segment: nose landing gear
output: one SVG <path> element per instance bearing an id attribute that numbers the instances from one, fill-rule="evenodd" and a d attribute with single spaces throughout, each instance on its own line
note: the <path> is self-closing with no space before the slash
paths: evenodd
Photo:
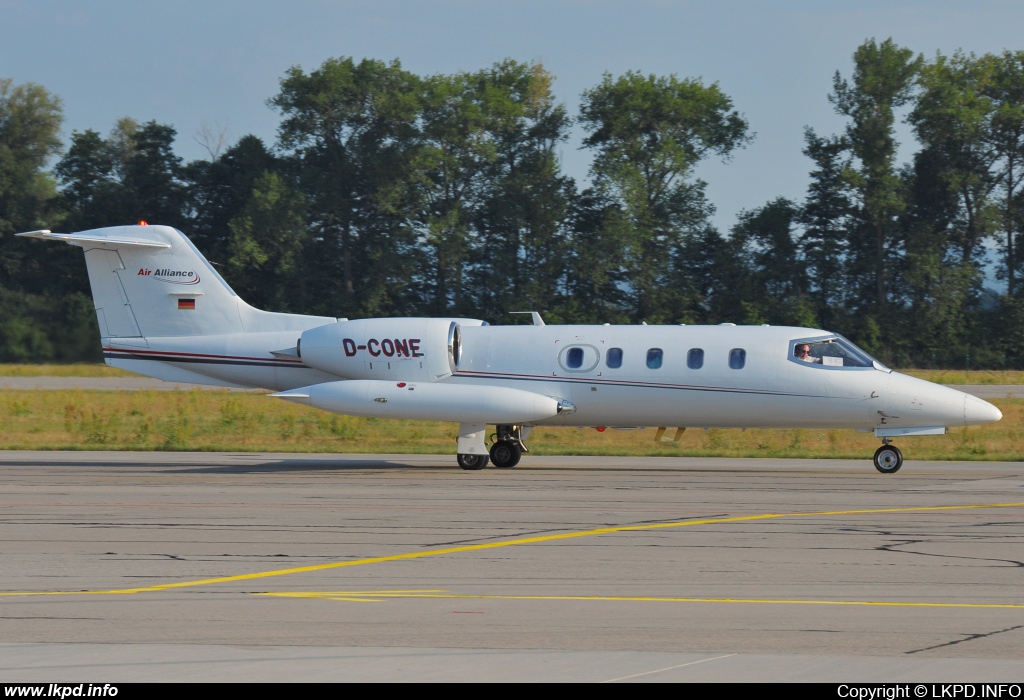
<path id="1" fill-rule="evenodd" d="M 901 469 L 903 462 L 903 456 L 901 451 L 896 447 L 890 444 L 890 438 L 883 438 L 883 445 L 874 453 L 873 462 L 877 471 L 886 474 L 893 474 Z"/>

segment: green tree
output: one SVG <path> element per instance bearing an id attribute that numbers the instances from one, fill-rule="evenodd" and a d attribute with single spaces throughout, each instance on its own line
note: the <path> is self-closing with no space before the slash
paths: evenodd
<path id="1" fill-rule="evenodd" d="M 780 197 L 755 210 L 741 212 L 731 234 L 737 247 L 746 248 L 751 273 L 745 286 L 752 287 L 754 292 L 747 301 L 749 312 L 746 322 L 788 325 L 815 326 L 816 320 L 811 303 L 806 294 L 807 286 L 806 263 L 793 227 L 799 211 L 796 205 L 786 198 Z"/>
<path id="2" fill-rule="evenodd" d="M 627 301 L 624 291 L 625 287 L 618 247 L 609 238 L 604 224 L 613 214 L 616 204 L 601 192 L 591 187 L 570 198 L 567 222 L 568 236 L 565 264 L 565 297 L 548 319 L 555 323 L 623 323 L 631 321 L 627 310 Z"/>
<path id="3" fill-rule="evenodd" d="M 295 159 L 300 175 L 300 190 L 306 195 L 312 240 L 306 251 L 311 257 L 309 285 L 319 291 L 308 312 L 380 315 L 407 307 L 412 291 L 408 285 L 411 238 L 409 215 L 410 162 L 417 142 L 416 122 L 420 112 L 420 79 L 401 68 L 397 60 L 389 64 L 367 59 L 357 63 L 350 58 L 329 59 L 308 74 L 293 66 L 282 79 L 280 92 L 268 102 L 282 112 L 284 118 L 279 129 L 280 146 Z"/>
<path id="4" fill-rule="evenodd" d="M 897 143 L 894 132 L 896 110 L 909 102 L 914 95 L 914 82 L 923 61 L 910 50 L 898 47 L 890 38 L 879 44 L 871 38 L 856 49 L 853 57 L 855 69 L 849 82 L 837 70 L 833 82 L 833 93 L 828 97 L 837 113 L 850 119 L 845 134 L 857 164 L 847 170 L 846 176 L 854 194 L 859 224 L 849 239 L 848 264 L 851 280 L 860 283 L 859 297 L 870 304 L 864 311 L 885 314 L 888 296 L 888 284 L 897 256 L 898 241 L 897 219 L 905 207 L 901 182 L 895 166 Z"/>
<path id="5" fill-rule="evenodd" d="M 235 287 L 242 297 L 259 308 L 288 312 L 302 310 L 293 304 L 304 295 L 295 293 L 302 290 L 302 252 L 306 237 L 306 228 L 303 197 L 288 186 L 280 175 L 268 171 L 255 182 L 250 199 L 229 223 L 230 234 L 228 267 Z"/>
<path id="6" fill-rule="evenodd" d="M 189 215 L 186 232 L 199 249 L 214 263 L 227 260 L 230 235 L 229 223 L 246 205 L 252 196 L 256 181 L 269 172 L 281 173 L 286 169 L 284 164 L 270 152 L 257 136 L 247 135 L 222 153 L 205 160 L 192 161 L 185 166 L 183 176 L 187 187 Z M 225 277 L 230 277 L 230 270 L 224 269 Z"/>
<path id="7" fill-rule="evenodd" d="M 711 225 L 706 226 L 687 237 L 682 245 L 684 249 L 678 257 L 680 264 L 673 284 L 678 293 L 685 294 L 691 303 L 681 305 L 686 311 L 674 320 L 686 323 L 749 323 L 758 324 L 768 322 L 768 309 L 760 301 L 762 290 L 758 289 L 756 276 L 747 242 L 742 236 L 724 236 Z"/>
<path id="8" fill-rule="evenodd" d="M 66 245 L 42 252 L 37 242 L 16 238 L 11 234 L 45 227 L 59 230 L 62 225 L 62 214 L 53 176 L 45 170 L 61 148 L 58 136 L 63 117 L 60 100 L 35 83 L 16 85 L 10 79 L 0 79 L 0 361 L 40 362 L 97 359 L 99 352 L 98 336 L 81 252 Z"/>
<path id="9" fill-rule="evenodd" d="M 1002 55 L 990 57 L 992 75 L 987 93 L 992 102 L 991 138 L 1000 155 L 1000 184 L 1003 196 L 1001 211 L 1001 220 L 1004 262 L 1003 268 L 1008 287 L 1008 294 L 1012 297 L 1021 293 L 1017 281 L 1018 273 L 1024 263 L 1024 256 L 1020 255 L 1021 221 L 1024 215 L 1019 203 L 1024 197 L 1024 85 L 1024 51 L 1004 51 Z"/>
<path id="10" fill-rule="evenodd" d="M 73 133 L 71 147 L 54 169 L 62 185 L 62 198 L 69 211 L 68 224 L 77 230 L 122 224 L 131 224 L 141 220 L 152 223 L 184 228 L 187 215 L 187 201 L 180 157 L 175 154 L 173 148 L 176 132 L 172 127 L 151 121 L 141 125 L 131 118 L 121 118 L 105 140 L 94 130 Z"/>
<path id="11" fill-rule="evenodd" d="M 957 52 L 951 57 L 937 55 L 935 60 L 923 66 L 918 79 L 922 90 L 909 117 L 916 134 L 924 146 L 921 157 L 935 171 L 956 205 L 949 242 L 958 246 L 962 265 L 973 265 L 981 244 L 991 231 L 995 212 L 992 197 L 1000 178 L 996 167 L 1002 155 L 992 132 L 994 105 L 987 93 L 993 77 L 991 62 Z"/>
<path id="12" fill-rule="evenodd" d="M 1005 336 L 1007 331 L 997 326 L 987 333 L 980 320 L 992 315 L 980 313 L 983 300 L 982 280 L 983 242 L 1000 232 L 1003 259 L 999 275 L 1007 280 L 1010 296 L 1016 293 L 1017 245 L 1016 201 L 1020 196 L 1024 150 L 1024 73 L 1021 69 L 1021 56 L 1010 54 L 977 56 L 959 51 L 948 57 L 941 54 L 922 68 L 919 80 L 922 92 L 909 118 L 924 148 L 915 156 L 914 228 L 908 232 L 906 262 L 915 338 L 932 357 L 962 360 L 971 344 L 977 348 L 979 338 Z M 983 344 L 989 349 L 1000 344 L 997 340 Z"/>
<path id="13" fill-rule="evenodd" d="M 844 176 L 850 167 L 849 144 L 844 137 L 819 138 L 811 128 L 806 128 L 804 154 L 814 161 L 815 168 L 811 173 L 807 196 L 795 219 L 804 228 L 799 241 L 809 280 L 807 293 L 819 323 L 830 329 L 838 329 L 842 323 L 843 310 L 848 298 L 848 286 L 845 278 L 848 238 L 854 207 L 848 182 Z"/>
<path id="14" fill-rule="evenodd" d="M 498 150 L 493 131 L 497 121 L 497 110 L 508 94 L 467 72 L 451 75 L 434 75 L 424 81 L 420 143 L 415 159 L 419 241 L 424 253 L 420 284 L 427 292 L 429 311 L 439 315 L 468 313 L 471 305 L 463 294 L 472 282 L 469 276 L 475 226 L 488 178 L 497 168 Z"/>
<path id="15" fill-rule="evenodd" d="M 38 250 L 31 241 L 15 238 L 12 234 L 42 228 L 59 229 L 59 211 L 54 179 L 45 169 L 51 159 L 57 155 L 61 146 L 58 136 L 63 118 L 59 99 L 36 84 L 14 85 L 10 79 L 0 79 L 0 286 L 33 294 L 47 294 L 51 291 L 75 291 L 62 286 L 84 267 L 65 250 L 56 251 L 48 260 L 38 254 Z"/>
<path id="16" fill-rule="evenodd" d="M 583 93 L 580 121 L 588 133 L 583 144 L 596 153 L 591 171 L 596 186 L 616 205 L 603 224 L 604 236 L 618 248 L 625 281 L 630 316 L 635 320 L 670 321 L 687 313 L 669 281 L 673 267 L 686 266 L 677 256 L 687 249 L 685 237 L 702 230 L 712 210 L 704 195 L 704 183 L 693 178 L 693 168 L 703 159 L 715 154 L 724 158 L 749 141 L 746 121 L 733 109 L 731 100 L 714 84 L 706 87 L 700 80 L 665 77 L 629 72 L 617 78 L 607 74 L 599 85 Z"/>
<path id="17" fill-rule="evenodd" d="M 60 100 L 38 85 L 30 83 L 15 85 L 11 79 L 0 78 L 0 233 L 6 235 L 13 231 L 31 229 L 45 224 L 56 193 L 54 180 L 44 169 L 51 158 L 58 154 L 61 144 L 58 136 L 63 118 Z"/>
<path id="18" fill-rule="evenodd" d="M 570 122 L 564 107 L 556 104 L 551 89 L 553 78 L 539 63 L 526 64 L 508 60 L 472 75 L 467 87 L 477 94 L 483 113 L 483 137 L 493 145 L 494 158 L 484 165 L 486 173 L 469 197 L 477 201 L 470 239 L 469 297 L 473 300 L 471 312 L 487 318 L 503 319 L 510 310 L 553 310 L 562 302 L 567 246 L 566 219 L 575 184 L 561 173 L 556 147 L 567 139 Z"/>

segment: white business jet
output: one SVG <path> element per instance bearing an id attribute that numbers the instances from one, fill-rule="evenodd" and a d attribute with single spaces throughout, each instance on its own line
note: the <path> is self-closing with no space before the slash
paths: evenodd
<path id="1" fill-rule="evenodd" d="M 459 318 L 380 318 L 356 320 L 264 312 L 242 301 L 182 232 L 169 227 L 139 224 L 66 234 L 37 231 L 18 235 L 65 242 L 84 249 L 106 364 L 164 380 L 274 390 L 273 396 L 337 413 L 367 417 L 439 420 L 460 423 L 456 455 L 462 469 L 516 466 L 533 426 L 658 427 L 658 440 L 673 426 L 677 441 L 686 428 L 829 428 L 873 432 L 883 443 L 873 457 L 877 471 L 892 474 L 901 468 L 904 456 L 890 441 L 897 436 L 945 434 L 948 428 L 990 423 L 1003 417 L 997 407 L 970 395 L 891 371 L 840 335 L 812 328 L 756 326 L 676 326 L 546 325 L 535 312 L 532 326 L 489 326 L 484 321 Z M 486 425 L 496 425 L 489 450 Z"/>

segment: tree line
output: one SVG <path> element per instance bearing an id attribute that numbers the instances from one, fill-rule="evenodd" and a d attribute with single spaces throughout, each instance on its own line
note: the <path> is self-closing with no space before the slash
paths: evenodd
<path id="1" fill-rule="evenodd" d="M 751 126 L 717 84 L 673 75 L 609 74 L 581 96 L 579 113 L 571 116 L 553 93 L 553 76 L 540 64 L 506 60 L 480 71 L 418 76 L 394 62 L 331 58 L 314 70 L 289 69 L 267 104 L 281 115 L 276 144 L 249 135 L 223 149 L 216 138 L 206 139 L 210 157 L 185 163 L 174 151 L 176 132 L 170 125 L 121 118 L 109 132 L 75 132 L 61 144 L 62 103 L 39 85 L 0 81 L 0 361 L 96 360 L 99 344 L 83 261 L 77 248 L 37 245 L 11 234 L 32 229 L 79 230 L 143 220 L 175 226 L 188 235 L 243 298 L 262 309 L 337 316 L 440 315 L 479 317 L 494 323 L 516 323 L 509 311 L 540 310 L 549 323 L 732 323 L 812 326 L 840 332 L 893 366 L 1024 367 L 1024 52 L 922 56 L 888 41 L 867 40 L 855 50 L 851 71 L 836 71 L 828 100 L 846 122 L 842 133 L 825 135 L 806 127 L 804 149 L 811 175 L 806 197 L 798 202 L 781 197 L 745 211 L 727 233 L 712 225 L 713 205 L 694 169 L 707 158 L 727 158 L 752 140 Z M 564 174 L 558 155 L 576 125 L 592 158 L 585 185 Z M 902 119 L 912 128 L 916 150 L 908 163 L 897 163 L 896 126 Z M 985 288 L 985 257 L 991 257 L 1005 293 Z"/>

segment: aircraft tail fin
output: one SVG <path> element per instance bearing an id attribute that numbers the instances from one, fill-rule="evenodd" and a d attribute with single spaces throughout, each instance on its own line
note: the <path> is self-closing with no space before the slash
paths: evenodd
<path id="1" fill-rule="evenodd" d="M 49 240 L 60 240 L 84 249 L 101 336 L 132 345 L 132 338 L 211 335 L 251 332 L 301 330 L 336 321 L 332 318 L 264 312 L 253 308 L 241 300 L 185 235 L 173 227 L 154 225 L 136 225 L 104 228 L 70 234 L 36 231 L 18 235 Z"/>

